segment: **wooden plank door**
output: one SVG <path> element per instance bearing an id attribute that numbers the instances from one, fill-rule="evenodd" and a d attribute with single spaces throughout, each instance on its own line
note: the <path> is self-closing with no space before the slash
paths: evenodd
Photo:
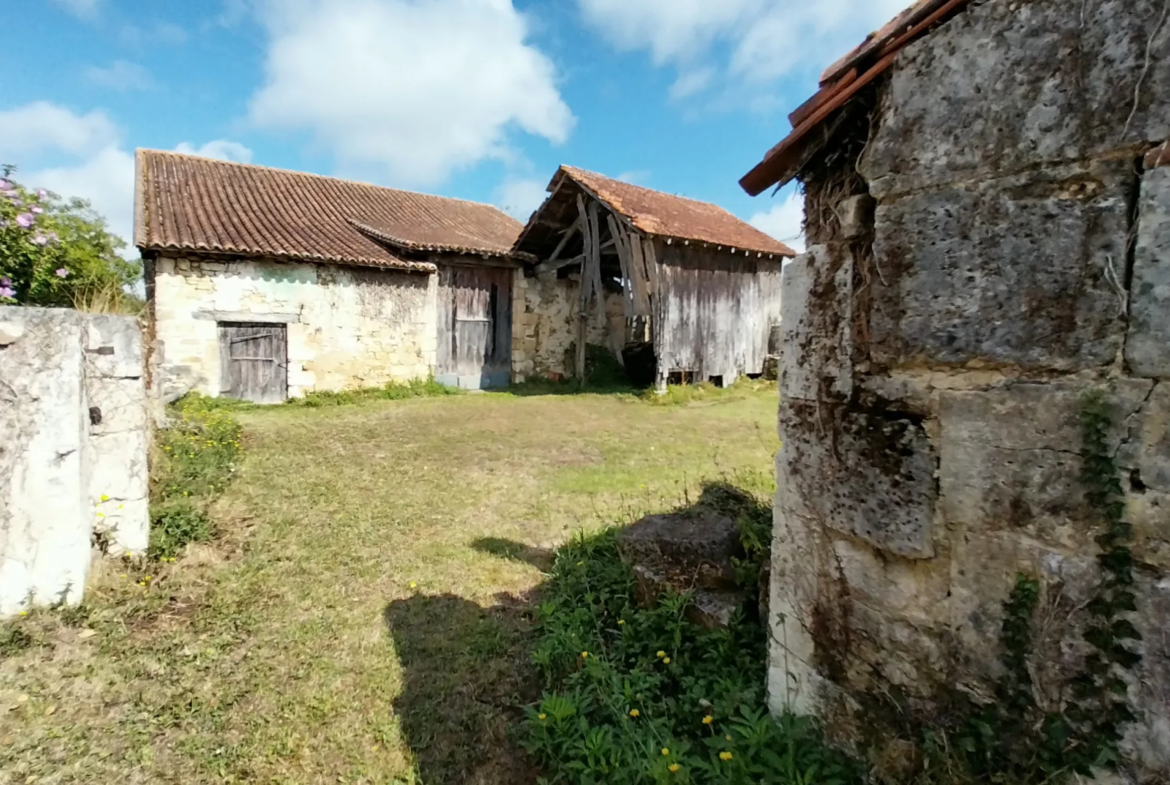
<path id="1" fill-rule="evenodd" d="M 511 377 L 511 290 L 512 272 L 511 268 L 469 267 L 450 266 L 443 269 L 440 280 L 439 347 L 436 376 L 437 380 L 448 385 L 476 389 L 507 386 Z"/>
<path id="2" fill-rule="evenodd" d="M 282 324 L 219 323 L 219 339 L 221 362 L 221 395 L 259 403 L 282 403 L 287 397 L 287 326 Z"/>

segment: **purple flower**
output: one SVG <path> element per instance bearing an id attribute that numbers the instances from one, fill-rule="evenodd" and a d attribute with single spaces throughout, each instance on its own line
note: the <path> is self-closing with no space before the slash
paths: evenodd
<path id="1" fill-rule="evenodd" d="M 11 279 L 7 277 L 0 277 L 0 286 L 7 287 L 11 287 L 12 283 Z"/>
<path id="2" fill-rule="evenodd" d="M 66 268 L 60 268 L 55 271 L 56 276 L 63 279 L 68 277 L 69 272 Z"/>
<path id="3" fill-rule="evenodd" d="M 0 286 L 0 298 L 15 298 L 16 291 L 8 286 Z"/>
<path id="4" fill-rule="evenodd" d="M 30 208 L 30 212 L 34 214 L 41 214 L 44 212 L 42 208 L 38 206 L 34 206 Z"/>
<path id="5" fill-rule="evenodd" d="M 16 216 L 16 223 L 23 228 L 30 228 L 35 221 L 35 216 L 30 213 L 23 213 Z"/>
<path id="6" fill-rule="evenodd" d="M 33 245 L 44 246 L 48 244 L 48 238 L 44 235 L 39 233 L 32 237 L 30 241 Z"/>
<path id="7" fill-rule="evenodd" d="M 36 193 L 39 199 L 43 199 L 47 197 L 48 193 L 45 189 L 38 189 Z"/>
<path id="8" fill-rule="evenodd" d="M 59 238 L 56 232 L 50 231 L 45 235 L 49 243 L 56 243 L 59 239 Z"/>
<path id="9" fill-rule="evenodd" d="M 6 193 L 10 192 L 14 190 L 14 186 L 11 182 L 6 179 L 0 179 L 0 192 Z"/>

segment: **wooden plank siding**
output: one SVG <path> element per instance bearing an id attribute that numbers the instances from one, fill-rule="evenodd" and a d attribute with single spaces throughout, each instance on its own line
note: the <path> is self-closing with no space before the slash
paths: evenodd
<path id="1" fill-rule="evenodd" d="M 287 338 L 287 324 L 223 322 L 219 324 L 219 347 L 221 362 L 221 394 L 227 397 L 259 403 L 278 403 L 286 400 L 288 387 Z"/>
<path id="2" fill-rule="evenodd" d="M 770 328 L 780 320 L 780 281 L 782 260 L 736 255 L 710 248 L 701 248 L 655 241 L 654 246 L 658 277 L 653 331 L 660 375 L 687 370 L 700 379 L 762 373 L 767 352 Z"/>
<path id="3" fill-rule="evenodd" d="M 512 326 L 512 269 L 501 267 L 441 266 L 439 270 L 436 378 L 443 383 L 466 388 L 502 387 L 510 383 Z"/>

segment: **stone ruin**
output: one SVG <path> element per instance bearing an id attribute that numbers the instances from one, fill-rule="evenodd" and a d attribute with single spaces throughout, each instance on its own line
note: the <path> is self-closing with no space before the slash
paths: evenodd
<path id="1" fill-rule="evenodd" d="M 817 713 L 839 740 L 853 744 L 875 721 L 874 698 L 926 716 L 948 689 L 984 700 L 997 673 L 1002 606 L 1020 573 L 1039 577 L 1042 587 L 1035 657 L 1037 693 L 1059 702 L 1060 683 L 1080 662 L 1086 603 L 1098 583 L 1100 515 L 1086 503 L 1080 418 L 1086 394 L 1097 390 L 1114 413 L 1109 445 L 1123 476 L 1127 519 L 1133 526 L 1141 664 L 1129 676 L 1129 703 L 1138 715 L 1121 746 L 1133 781 L 1170 782 L 1170 165 L 1170 55 L 1170 25 L 1159 25 L 1162 0 L 989 0 L 969 7 L 899 53 L 891 68 L 842 110 L 831 142 L 801 168 L 810 249 L 784 272 L 779 431 L 771 603 L 770 699 L 774 709 Z"/>

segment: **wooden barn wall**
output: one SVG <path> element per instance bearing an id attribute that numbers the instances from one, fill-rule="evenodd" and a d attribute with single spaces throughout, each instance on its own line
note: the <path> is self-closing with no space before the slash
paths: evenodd
<path id="1" fill-rule="evenodd" d="M 657 242 L 656 247 L 660 276 L 655 335 L 660 371 L 692 371 L 701 379 L 717 376 L 763 373 L 770 327 L 780 320 L 780 291 L 781 259 L 751 258 L 725 251 Z"/>

